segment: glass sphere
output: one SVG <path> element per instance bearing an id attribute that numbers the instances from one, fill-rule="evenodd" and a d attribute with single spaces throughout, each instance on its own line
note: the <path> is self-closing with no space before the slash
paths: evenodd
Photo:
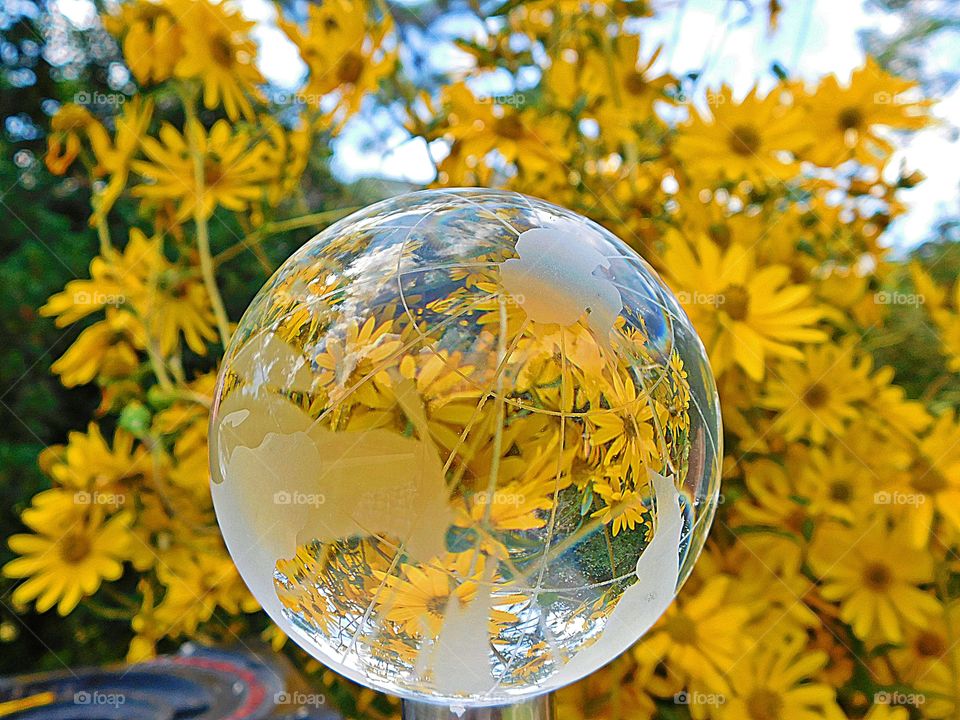
<path id="1" fill-rule="evenodd" d="M 227 547 L 252 593 L 285 633 L 330 668 L 379 691 L 460 707 L 514 702 L 558 687 L 601 667 L 636 641 L 669 605 L 703 547 L 718 499 L 721 428 L 716 390 L 703 347 L 679 304 L 651 267 L 619 238 L 582 216 L 538 199 L 500 190 L 464 189 L 421 191 L 378 203 L 328 227 L 286 261 L 253 300 L 227 348 L 218 382 L 210 429 L 213 501 Z"/>

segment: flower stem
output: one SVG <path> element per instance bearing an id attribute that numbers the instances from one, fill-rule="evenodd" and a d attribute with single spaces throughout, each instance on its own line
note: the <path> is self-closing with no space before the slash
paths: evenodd
<path id="1" fill-rule="evenodd" d="M 213 261 L 217 266 L 234 258 L 247 249 L 252 249 L 270 236 L 288 231 L 325 223 L 339 219 L 357 210 L 357 206 L 356 207 L 338 208 L 309 214 L 278 221 L 265 223 L 262 227 L 251 233 L 235 244 L 215 256 Z"/>
<path id="2" fill-rule="evenodd" d="M 196 229 L 197 245 L 200 258 L 201 272 L 215 318 L 222 345 L 226 349 L 230 336 L 229 322 L 221 295 L 215 277 L 215 267 L 210 248 L 208 223 L 203 201 L 206 192 L 204 164 L 204 151 L 198 144 L 198 131 L 202 130 L 194 108 L 195 95 L 187 91 L 181 92 L 186 120 L 186 132 L 194 162 L 194 177 L 196 192 L 196 198 L 193 209 L 193 217 Z"/>
<path id="3" fill-rule="evenodd" d="M 96 228 L 99 240 L 99 251 L 101 256 L 107 256 L 112 247 L 109 228 L 106 221 L 106 217 L 102 214 L 98 212 L 96 215 Z"/>

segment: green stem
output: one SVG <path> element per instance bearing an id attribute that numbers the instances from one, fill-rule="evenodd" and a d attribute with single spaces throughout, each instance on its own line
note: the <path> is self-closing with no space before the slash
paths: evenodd
<path id="1" fill-rule="evenodd" d="M 191 132 L 191 126 L 199 123 L 194 108 L 194 97 L 184 91 L 182 97 L 186 120 L 186 130 L 194 163 L 194 176 L 196 195 L 193 211 L 193 217 L 196 229 L 198 251 L 200 256 L 201 272 L 215 318 L 222 345 L 226 349 L 230 336 L 229 322 L 223 301 L 216 281 L 214 260 L 211 253 L 207 220 L 201 201 L 206 193 L 205 183 L 204 158 L 202 150 L 197 145 L 195 132 Z"/>
<path id="2" fill-rule="evenodd" d="M 99 251 L 101 256 L 107 256 L 112 248 L 112 243 L 110 237 L 110 232 L 104 215 L 97 213 L 96 216 L 97 218 L 96 227 L 99 240 L 100 249 Z"/>
<path id="3" fill-rule="evenodd" d="M 337 220 L 357 210 L 356 206 L 348 208 L 339 208 L 295 217 L 280 221 L 266 223 L 261 228 L 250 234 L 237 243 L 216 255 L 213 262 L 218 266 L 232 259 L 248 249 L 252 249 L 268 237 L 280 233 Z"/>

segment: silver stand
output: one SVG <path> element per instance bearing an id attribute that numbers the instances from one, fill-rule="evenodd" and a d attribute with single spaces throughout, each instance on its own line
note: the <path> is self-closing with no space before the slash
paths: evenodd
<path id="1" fill-rule="evenodd" d="M 403 699 L 402 708 L 402 720 L 554 720 L 553 696 L 548 693 L 516 704 L 486 707 L 460 708 Z"/>

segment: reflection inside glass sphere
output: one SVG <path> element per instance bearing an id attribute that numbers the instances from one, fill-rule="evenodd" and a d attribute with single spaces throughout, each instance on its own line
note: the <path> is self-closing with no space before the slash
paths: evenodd
<path id="1" fill-rule="evenodd" d="M 326 229 L 286 262 L 257 296 L 234 334 L 221 371 L 210 432 L 214 503 L 227 545 L 248 586 L 280 627 L 321 661 L 361 683 L 398 695 L 469 705 L 508 702 L 564 685 L 606 663 L 639 638 L 668 606 L 703 546 L 719 490 L 720 422 L 715 388 L 702 346 L 677 302 L 648 265 L 616 237 L 583 217 L 532 197 L 492 190 L 434 190 L 406 195 L 368 208 Z"/>

